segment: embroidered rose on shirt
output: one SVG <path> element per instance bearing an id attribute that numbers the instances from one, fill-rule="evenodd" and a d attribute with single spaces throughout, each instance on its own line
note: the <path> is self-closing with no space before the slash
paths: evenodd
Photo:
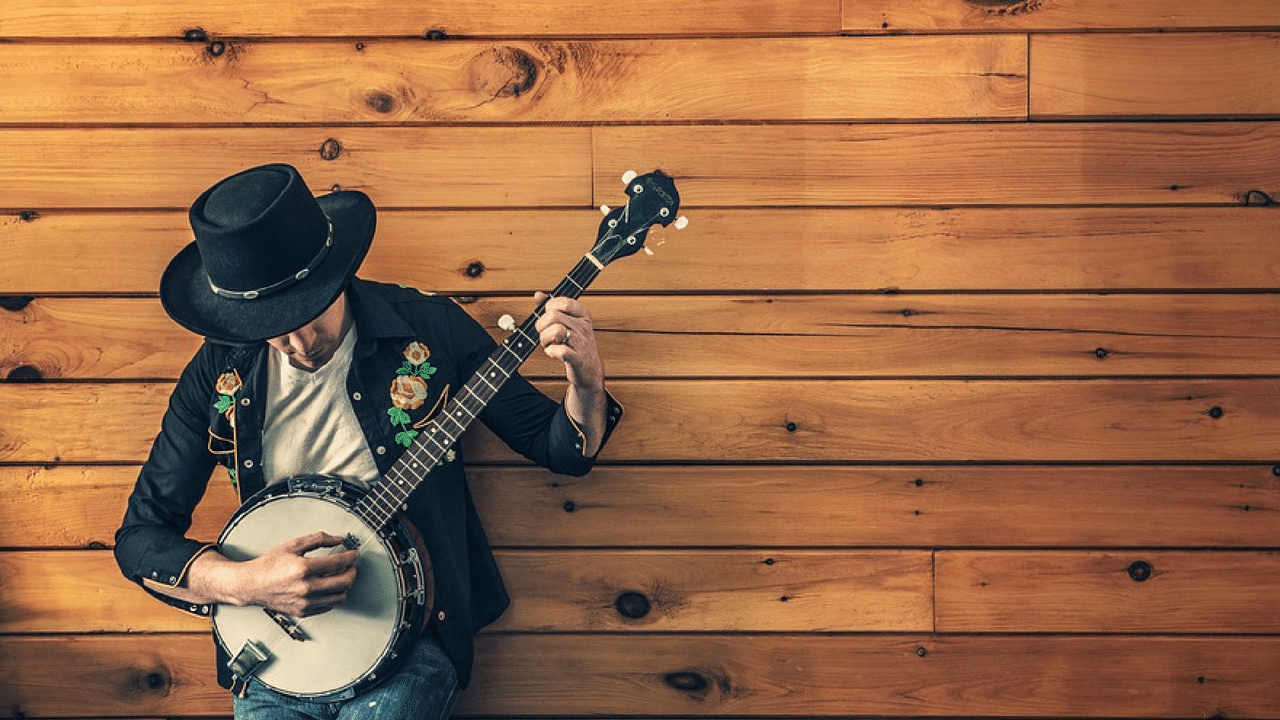
<path id="1" fill-rule="evenodd" d="M 215 387 L 218 397 L 214 404 L 214 408 L 218 413 L 224 414 L 230 421 L 235 402 L 234 395 L 244 386 L 235 369 L 222 374 L 215 383 Z"/>
<path id="2" fill-rule="evenodd" d="M 403 352 L 405 360 L 398 370 L 389 390 L 393 406 L 387 411 L 392 425 L 400 429 L 395 436 L 395 442 L 406 447 L 410 446 L 418 432 L 412 425 L 412 419 L 407 411 L 418 409 L 424 403 L 428 393 L 427 380 L 435 374 L 437 369 L 427 361 L 430 357 L 430 349 L 424 344 L 415 340 L 409 344 Z"/>
<path id="3" fill-rule="evenodd" d="M 233 369 L 219 376 L 215 383 L 215 390 L 217 397 L 213 405 L 214 410 L 234 424 L 235 396 L 243 386 L 242 381 L 238 374 L 237 370 Z M 231 429 L 232 439 L 228 440 L 215 434 L 212 426 L 209 430 L 210 438 L 210 451 L 220 455 L 230 454 L 234 459 L 236 448 L 234 437 L 234 428 Z M 228 463 L 226 467 L 232 485 L 238 487 L 238 475 L 233 463 Z M 228 448 L 215 450 L 213 444 L 216 439 Z"/>
<path id="4" fill-rule="evenodd" d="M 415 366 L 421 366 L 430 356 L 430 351 L 427 346 L 416 341 L 407 346 L 403 354 L 410 365 Z"/>
<path id="5" fill-rule="evenodd" d="M 427 394 L 427 384 L 423 379 L 415 375 L 399 375 L 393 379 L 390 390 L 393 405 L 402 410 L 413 410 L 419 408 L 425 401 Z"/>

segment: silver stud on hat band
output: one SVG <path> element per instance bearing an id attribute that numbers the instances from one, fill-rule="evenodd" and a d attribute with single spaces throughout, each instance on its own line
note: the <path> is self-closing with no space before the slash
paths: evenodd
<path id="1" fill-rule="evenodd" d="M 316 255 L 305 267 L 294 274 L 270 285 L 247 291 L 236 291 L 222 288 L 213 283 L 212 279 L 208 279 L 210 289 L 216 294 L 222 297 L 239 300 L 252 300 L 278 292 L 293 285 L 309 276 L 323 261 L 331 249 L 333 242 L 333 226 L 331 220 L 328 224 L 328 234 L 325 242 Z"/>

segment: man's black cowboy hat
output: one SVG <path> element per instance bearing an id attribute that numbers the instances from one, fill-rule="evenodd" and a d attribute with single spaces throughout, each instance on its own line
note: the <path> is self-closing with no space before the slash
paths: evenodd
<path id="1" fill-rule="evenodd" d="M 320 315 L 336 300 L 360 265 L 374 236 L 376 213 L 373 203 L 362 191 L 340 191 L 315 198 L 296 169 L 283 163 L 251 168 L 224 179 L 203 193 L 192 205 L 189 216 L 196 240 L 177 254 L 167 267 L 159 284 L 163 308 L 176 322 L 195 333 L 226 342 L 248 344 L 293 332 Z"/>

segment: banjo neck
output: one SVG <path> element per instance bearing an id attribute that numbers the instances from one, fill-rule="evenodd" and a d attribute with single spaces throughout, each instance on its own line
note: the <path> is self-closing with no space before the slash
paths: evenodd
<path id="1" fill-rule="evenodd" d="M 419 487 L 504 384 L 530 356 L 539 343 L 535 324 L 544 311 L 545 301 L 491 353 L 481 366 L 420 433 L 384 476 L 357 506 L 355 511 L 372 527 L 381 529 L 406 507 L 409 496 Z M 577 299 L 596 278 L 605 266 L 588 252 L 552 291 L 551 296 Z"/>

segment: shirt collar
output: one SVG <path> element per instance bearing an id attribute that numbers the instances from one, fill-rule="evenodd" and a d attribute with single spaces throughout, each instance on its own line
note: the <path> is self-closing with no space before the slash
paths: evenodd
<path id="1" fill-rule="evenodd" d="M 356 323 L 360 327 L 359 340 L 359 347 L 366 348 L 372 345 L 378 338 L 395 337 L 414 337 L 414 331 L 378 291 L 376 284 L 357 278 L 352 278 L 349 291 Z"/>

